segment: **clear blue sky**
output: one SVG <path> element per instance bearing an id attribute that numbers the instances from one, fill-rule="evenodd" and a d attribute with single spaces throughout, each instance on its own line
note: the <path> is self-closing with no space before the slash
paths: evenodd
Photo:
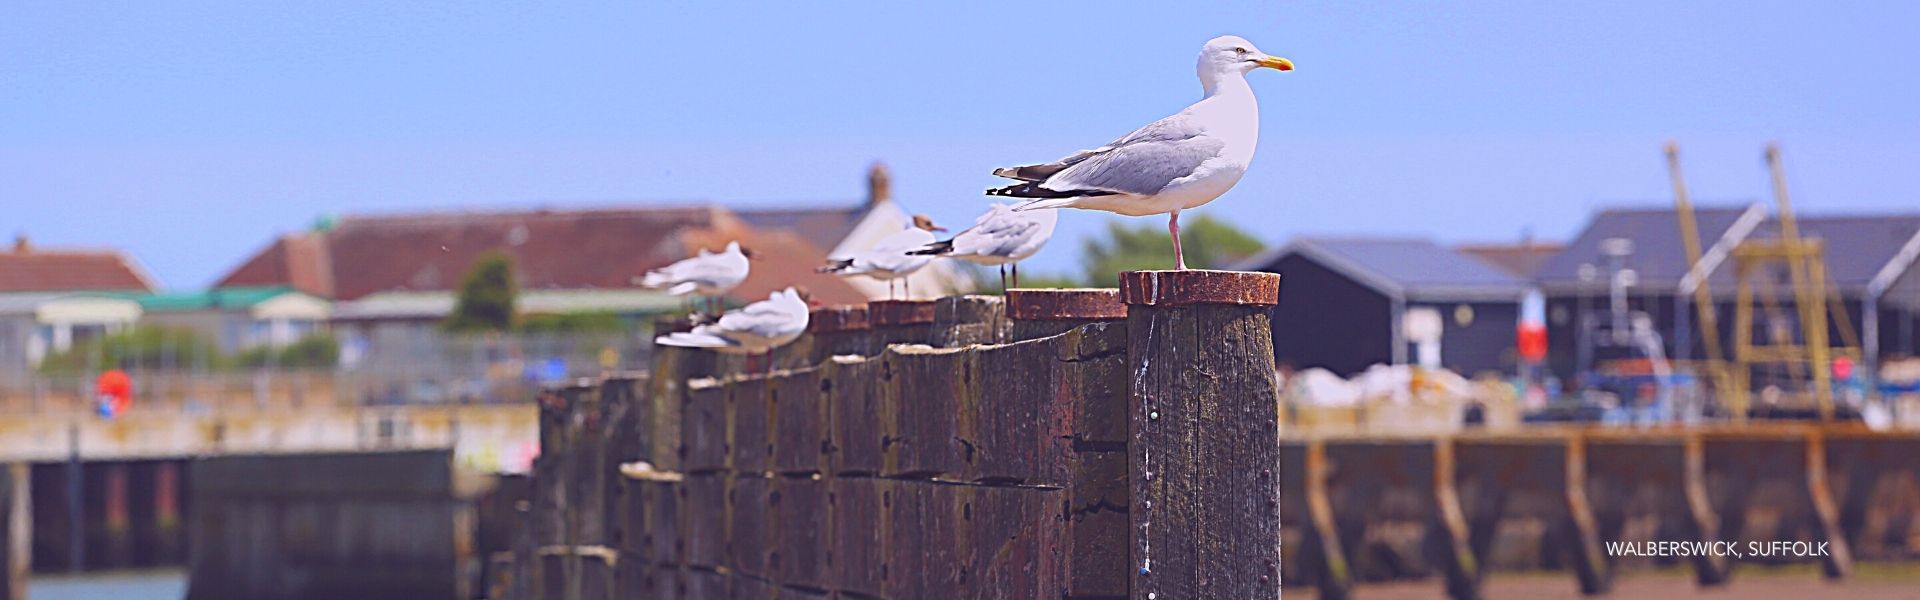
<path id="1" fill-rule="evenodd" d="M 1659 144 L 1670 136 L 1684 142 L 1696 198 L 1761 198 L 1767 190 L 1759 149 L 1770 138 L 1784 142 L 1798 205 L 1809 212 L 1920 210 L 1920 10 L 1915 3 L 1633 2 L 959 3 L 929 10 L 906 2 L 819 3 L 617 2 L 544 10 L 498 3 L 6 2 L 0 17 L 0 235 L 25 231 L 42 245 L 120 246 L 137 254 L 168 287 L 204 286 L 274 236 L 332 213 L 712 199 L 740 206 L 857 198 L 870 160 L 891 163 L 900 199 L 940 220 L 962 225 L 985 206 L 991 167 L 1048 159 L 1103 142 L 1198 98 L 1194 56 L 1206 38 L 1233 32 L 1299 64 L 1297 72 L 1253 74 L 1264 117 L 1261 149 L 1247 178 L 1205 210 L 1244 225 L 1272 244 L 1300 234 L 1424 235 L 1450 242 L 1570 237 L 1597 205 L 1668 200 Z M 1079 240 L 1113 216 L 1079 211 L 1062 220 L 1063 238 L 1036 258 L 1037 270 L 1075 269 Z"/>

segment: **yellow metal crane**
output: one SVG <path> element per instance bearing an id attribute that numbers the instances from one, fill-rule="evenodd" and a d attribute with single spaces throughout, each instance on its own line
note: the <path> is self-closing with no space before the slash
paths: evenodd
<path id="1" fill-rule="evenodd" d="M 1756 367 L 1781 366 L 1810 375 L 1808 389 L 1823 421 L 1834 418 L 1831 372 L 1834 355 L 1860 357 L 1859 346 L 1842 303 L 1829 301 L 1829 296 L 1838 294 L 1827 282 L 1822 240 L 1800 238 L 1777 145 L 1769 144 L 1764 152 L 1777 205 L 1779 233 L 1775 240 L 1745 240 L 1734 248 L 1736 292 L 1731 364 L 1726 363 L 1718 334 L 1716 310 L 1704 270 L 1697 223 L 1680 171 L 1677 145 L 1667 144 L 1667 158 L 1675 194 L 1680 231 L 1691 268 L 1689 275 L 1707 360 L 1702 366 L 1714 382 L 1716 394 L 1735 420 L 1745 420 L 1749 414 L 1752 372 Z M 1794 333 L 1774 327 L 1766 344 L 1754 343 L 1754 312 L 1756 280 L 1765 287 L 1767 279 L 1756 276 L 1765 265 L 1786 265 L 1796 311 Z M 1778 303 L 1769 285 L 1758 298 L 1779 323 Z M 1833 348 L 1828 335 L 1830 313 L 1844 344 Z"/>

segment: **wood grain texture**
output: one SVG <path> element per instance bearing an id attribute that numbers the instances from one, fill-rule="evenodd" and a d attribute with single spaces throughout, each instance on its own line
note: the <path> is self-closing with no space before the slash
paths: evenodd
<path id="1" fill-rule="evenodd" d="M 1277 398 L 1267 305 L 1185 303 L 1203 287 L 1185 286 L 1163 272 L 1159 290 L 1140 290 L 1134 295 L 1158 304 L 1131 303 L 1127 322 L 1131 391 L 1129 456 L 1134 500 L 1131 510 L 1134 595 L 1150 593 L 1162 598 L 1278 598 L 1280 594 L 1280 529 L 1278 467 Z M 1123 277 L 1122 297 L 1130 292 Z"/>

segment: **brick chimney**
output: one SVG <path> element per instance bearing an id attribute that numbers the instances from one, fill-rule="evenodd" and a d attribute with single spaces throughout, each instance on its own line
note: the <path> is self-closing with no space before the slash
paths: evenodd
<path id="1" fill-rule="evenodd" d="M 13 252 L 17 254 L 26 254 L 30 252 L 31 248 L 28 236 L 24 233 L 17 233 L 13 245 Z"/>
<path id="2" fill-rule="evenodd" d="M 891 193 L 890 174 L 885 164 L 880 161 L 875 161 L 870 168 L 868 180 L 869 188 L 867 201 L 869 206 L 873 206 L 891 199 Z"/>

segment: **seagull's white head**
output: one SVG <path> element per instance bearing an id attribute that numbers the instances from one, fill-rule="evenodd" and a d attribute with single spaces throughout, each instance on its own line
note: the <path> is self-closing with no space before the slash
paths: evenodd
<path id="1" fill-rule="evenodd" d="M 1225 75 L 1242 76 L 1258 68 L 1271 68 L 1282 71 L 1294 70 L 1293 63 L 1287 59 L 1266 54 L 1244 38 L 1229 35 L 1215 38 L 1205 44 L 1198 57 L 1197 71 L 1203 83 L 1210 92 Z"/>

